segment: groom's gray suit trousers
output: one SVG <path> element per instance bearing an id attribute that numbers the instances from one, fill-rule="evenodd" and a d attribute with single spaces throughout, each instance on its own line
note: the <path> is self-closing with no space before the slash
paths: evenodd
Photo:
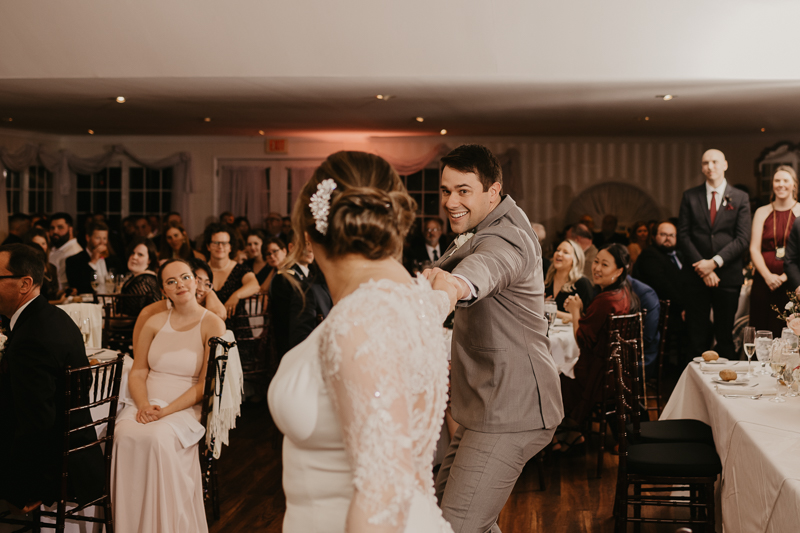
<path id="1" fill-rule="evenodd" d="M 460 426 L 453 437 L 436 479 L 436 494 L 445 519 L 450 523 L 455 533 L 501 533 L 496 520 L 526 463 L 542 449 L 551 442 L 556 429 L 542 429 L 511 433 L 485 433 L 469 430 Z"/>

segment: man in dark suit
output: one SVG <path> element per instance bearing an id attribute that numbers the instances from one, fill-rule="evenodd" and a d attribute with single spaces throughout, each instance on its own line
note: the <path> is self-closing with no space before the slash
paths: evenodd
<path id="1" fill-rule="evenodd" d="M 22 243 L 23 241 L 22 237 L 31 229 L 31 217 L 23 213 L 17 213 L 9 216 L 9 234 L 3 242 L 2 244 L 7 244 Z"/>
<path id="2" fill-rule="evenodd" d="M 432 217 L 424 220 L 422 230 L 422 239 L 417 238 L 411 245 L 407 252 L 406 257 L 407 269 L 415 260 L 419 265 L 427 262 L 432 263 L 438 260 L 449 245 L 451 240 L 444 235 L 444 222 L 439 217 Z"/>
<path id="3" fill-rule="evenodd" d="M 632 276 L 653 288 L 657 294 L 660 300 L 670 300 L 670 331 L 672 326 L 683 323 L 681 315 L 685 307 L 686 290 L 684 277 L 681 270 L 685 261 L 683 255 L 676 249 L 677 239 L 677 229 L 669 220 L 658 224 L 654 245 L 646 248 L 642 251 L 633 267 Z"/>
<path id="4" fill-rule="evenodd" d="M 59 496 L 64 428 L 64 372 L 67 366 L 78 367 L 86 366 L 88 362 L 80 330 L 65 312 L 49 304 L 39 293 L 42 282 L 44 265 L 34 249 L 22 244 L 0 245 L 0 314 L 9 320 L 10 330 L 0 361 L 0 425 L 3 429 L 3 436 L 0 440 L 0 497 L 27 512 L 41 503 L 51 505 Z M 89 502 L 102 494 L 104 478 L 103 458 L 99 447 L 95 446 L 69 456 L 69 487 L 72 501 Z M 96 439 L 94 428 L 90 428 L 73 434 L 71 445 L 87 444 Z M 90 414 L 84 410 L 72 417 L 73 428 L 91 423 Z"/>
<path id="5" fill-rule="evenodd" d="M 683 266 L 686 282 L 686 321 L 689 340 L 689 357 L 695 357 L 712 347 L 712 337 L 717 339 L 716 350 L 720 356 L 731 358 L 735 355 L 732 331 L 743 275 L 742 253 L 748 248 L 751 220 L 748 194 L 728 185 L 724 175 L 728 165 L 723 152 L 711 148 L 702 155 L 702 171 L 706 179 L 704 184 L 684 192 L 679 212 L 678 241 L 685 258 Z M 709 317 L 712 307 L 714 312 L 713 327 Z"/>
<path id="6" fill-rule="evenodd" d="M 76 290 L 78 294 L 88 294 L 94 292 L 91 283 L 95 278 L 104 288 L 107 274 L 112 271 L 120 273 L 121 264 L 115 255 L 110 254 L 110 248 L 108 244 L 108 227 L 102 222 L 91 223 L 87 230 L 86 241 L 87 245 L 85 249 L 79 253 L 67 258 L 66 267 L 68 283 L 70 288 Z"/>

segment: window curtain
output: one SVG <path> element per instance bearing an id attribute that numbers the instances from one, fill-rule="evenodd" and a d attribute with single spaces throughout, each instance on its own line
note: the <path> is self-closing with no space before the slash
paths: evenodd
<path id="1" fill-rule="evenodd" d="M 77 174 L 91 174 L 106 168 L 116 156 L 123 155 L 138 165 L 151 169 L 173 168 L 172 210 L 181 213 L 184 223 L 188 228 L 190 215 L 190 194 L 194 192 L 194 185 L 191 158 L 189 152 L 180 152 L 159 160 L 149 160 L 140 158 L 121 145 L 112 146 L 106 153 L 96 156 L 84 158 L 75 155 L 68 151 L 55 152 L 28 143 L 15 153 L 10 153 L 6 147 L 0 147 L 0 173 L 4 170 L 23 171 L 29 166 L 40 165 L 54 174 L 54 210 L 75 213 Z M 5 178 L 0 183 L 0 238 L 4 239 L 8 232 L 8 211 Z"/>
<path id="2" fill-rule="evenodd" d="M 314 172 L 319 165 L 314 166 L 298 167 L 290 167 L 291 173 L 291 204 L 293 208 L 300 193 L 305 185 L 311 178 Z"/>
<path id="3" fill-rule="evenodd" d="M 246 216 L 249 220 L 252 227 L 259 227 L 268 211 L 268 206 L 264 206 L 263 202 L 265 177 L 265 168 L 254 166 L 224 166 L 222 170 L 222 179 L 220 185 L 220 205 L 221 211 L 231 211 L 236 216 Z"/>

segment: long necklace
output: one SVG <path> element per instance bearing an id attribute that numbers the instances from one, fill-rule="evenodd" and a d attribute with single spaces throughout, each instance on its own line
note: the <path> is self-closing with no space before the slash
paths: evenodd
<path id="1" fill-rule="evenodd" d="M 789 208 L 790 213 L 787 219 L 787 223 L 784 231 L 783 238 L 783 246 L 777 247 L 777 240 L 776 221 L 778 212 L 772 204 L 773 212 L 773 240 L 776 250 L 776 258 L 781 259 L 785 256 L 785 248 L 787 236 L 791 221 L 791 213 L 795 205 L 797 205 L 796 201 L 790 209 Z"/>

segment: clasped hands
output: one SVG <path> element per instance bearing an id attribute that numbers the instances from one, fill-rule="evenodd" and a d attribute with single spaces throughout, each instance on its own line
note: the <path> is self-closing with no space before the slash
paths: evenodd
<path id="1" fill-rule="evenodd" d="M 454 308 L 457 301 L 467 297 L 470 293 L 470 288 L 464 281 L 448 272 L 437 267 L 423 270 L 422 275 L 430 282 L 432 289 L 446 292 L 450 300 L 450 311 Z"/>
<path id="2" fill-rule="evenodd" d="M 144 424 L 156 421 L 163 417 L 165 414 L 160 406 L 156 405 L 149 405 L 146 407 L 138 410 L 136 417 L 137 422 Z"/>
<path id="3" fill-rule="evenodd" d="M 692 264 L 695 271 L 701 278 L 708 287 L 718 287 L 720 280 L 718 276 L 714 271 L 717 267 L 717 263 L 712 259 L 703 259 Z"/>

